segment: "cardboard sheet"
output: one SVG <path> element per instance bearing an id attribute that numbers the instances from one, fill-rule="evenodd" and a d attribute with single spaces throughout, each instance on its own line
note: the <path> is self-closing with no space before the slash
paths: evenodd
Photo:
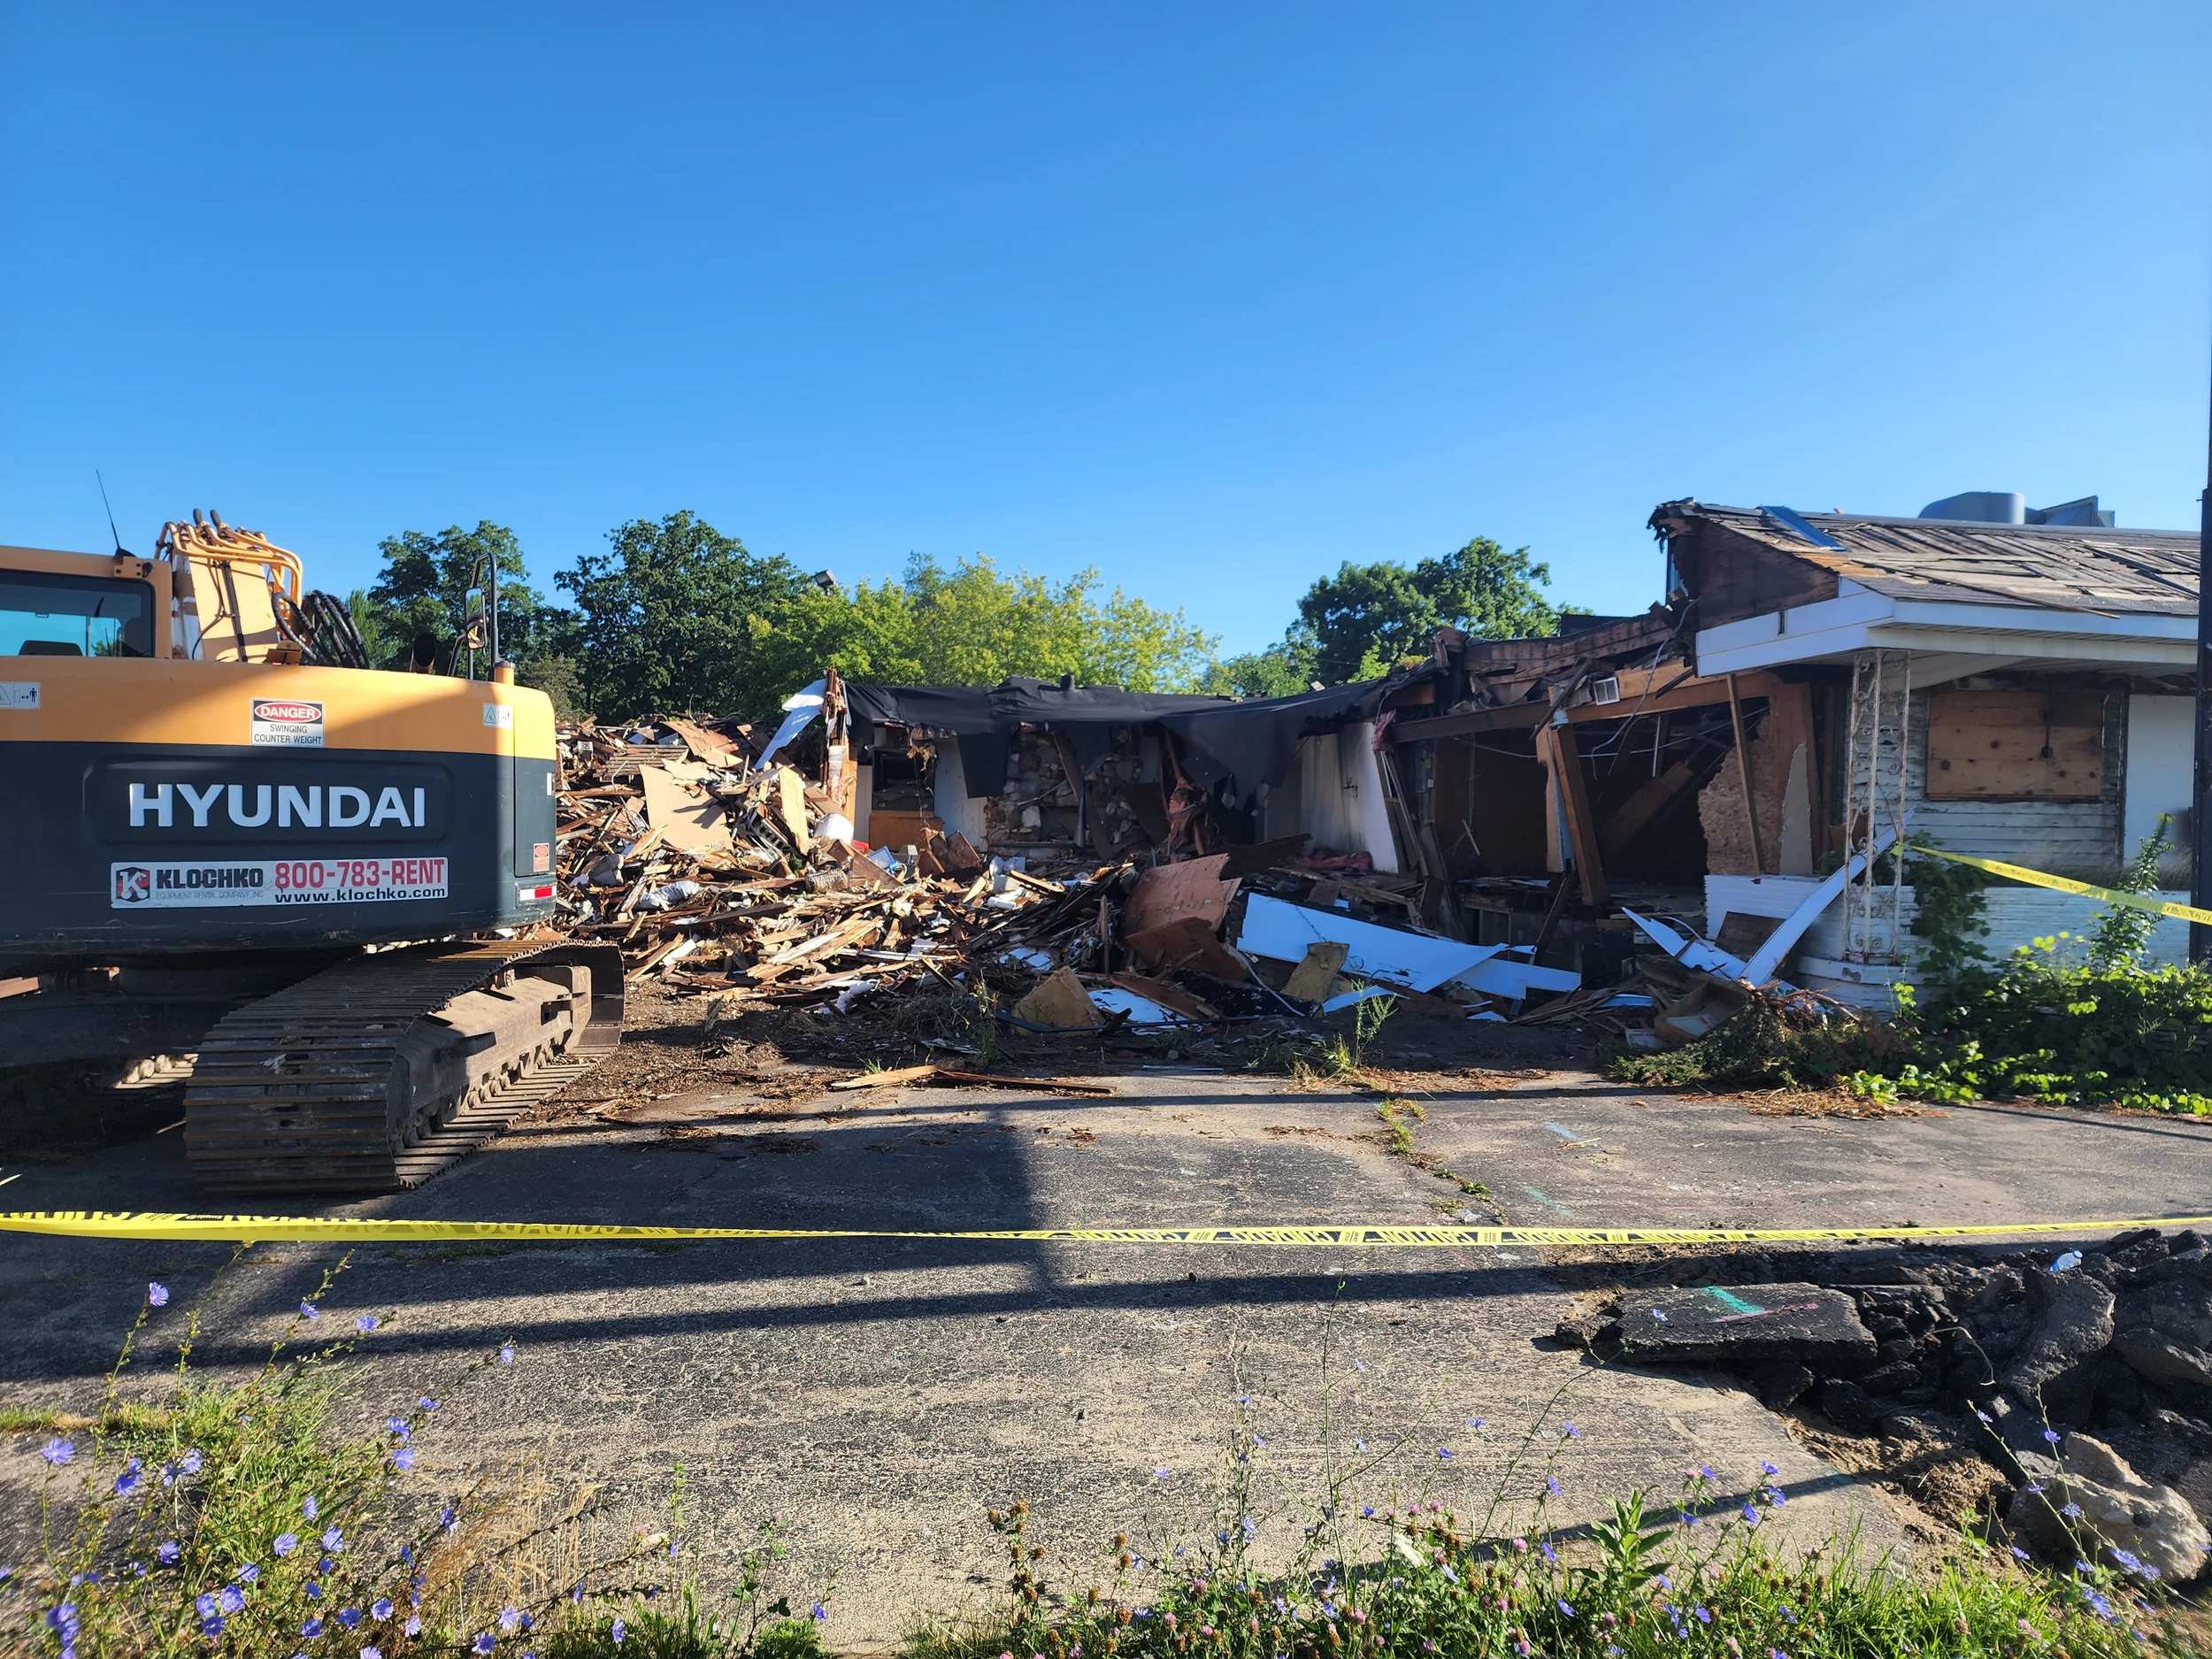
<path id="1" fill-rule="evenodd" d="M 720 803 L 697 785 L 668 774 L 664 768 L 643 767 L 639 773 L 646 796 L 648 821 L 667 845 L 685 853 L 728 849 L 733 843 Z"/>

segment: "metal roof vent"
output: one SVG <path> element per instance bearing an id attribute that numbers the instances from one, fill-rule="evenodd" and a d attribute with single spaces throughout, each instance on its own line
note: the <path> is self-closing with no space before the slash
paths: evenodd
<path id="1" fill-rule="evenodd" d="M 2024 495 L 2016 492 L 1977 491 L 1959 494 L 1929 503 L 1918 515 L 1921 518 L 2001 524 L 2098 526 L 2111 527 L 2115 522 L 2114 511 L 2101 509 L 2094 495 L 2042 509 L 2026 509 Z"/>
<path id="2" fill-rule="evenodd" d="M 1958 494 L 1928 503 L 1917 516 L 1921 518 L 2016 525 L 2029 522 L 2024 495 L 2019 492 L 1975 491 Z"/>
<path id="3" fill-rule="evenodd" d="M 2112 510 L 2100 510 L 2097 495 L 2092 495 L 2041 510 L 2028 509 L 2025 517 L 2028 524 L 2112 527 L 2116 517 Z"/>

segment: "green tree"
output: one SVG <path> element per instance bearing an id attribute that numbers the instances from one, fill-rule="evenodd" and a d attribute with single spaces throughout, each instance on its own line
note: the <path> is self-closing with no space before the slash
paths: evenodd
<path id="1" fill-rule="evenodd" d="M 687 709 L 728 713 L 765 713 L 794 688 L 785 641 L 777 638 L 778 623 L 810 588 L 809 580 L 787 558 L 758 556 L 686 511 L 658 520 L 634 519 L 609 532 L 610 553 L 583 555 L 555 580 L 575 598 L 580 616 L 574 650 L 588 705 L 604 714 L 626 718 Z"/>
<path id="2" fill-rule="evenodd" d="M 874 586 L 863 582 L 849 590 L 808 585 L 766 613 L 755 629 L 756 649 L 783 695 L 818 678 L 825 667 L 833 665 L 845 679 L 893 685 L 924 683 L 914 608 L 905 589 L 894 581 Z"/>
<path id="3" fill-rule="evenodd" d="M 994 685 L 1012 675 L 1052 679 L 1071 672 L 1079 682 L 1155 691 L 1182 690 L 1196 684 L 1217 641 L 1177 611 L 1163 611 L 1118 588 L 1102 595 L 1097 571 L 1087 569 L 1058 582 L 1022 571 L 1002 573 L 990 558 L 978 553 L 949 568 L 926 555 L 910 557 L 901 581 L 826 592 L 809 587 L 764 615 L 757 634 L 764 652 L 782 665 L 787 687 L 807 682 L 831 663 L 846 677 L 866 681 L 931 685 Z"/>
<path id="4" fill-rule="evenodd" d="M 1141 691 L 1179 691 L 1196 683 L 1216 641 L 1179 611 L 1164 611 L 1117 588 L 1102 598 L 1098 571 L 1087 568 L 1057 583 L 1020 570 L 1009 576 L 980 552 L 949 569 L 924 555 L 910 557 L 903 585 L 914 611 L 921 683 L 987 685 L 1017 675 L 1052 680 L 1071 672 L 1080 684 L 1114 685 Z"/>
<path id="5" fill-rule="evenodd" d="M 1301 626 L 1294 626 L 1286 640 L 1256 653 L 1248 653 L 1209 664 L 1200 682 L 1200 689 L 1215 694 L 1247 697 L 1280 697 L 1310 690 L 1317 674 L 1317 655 L 1312 639 Z"/>
<path id="6" fill-rule="evenodd" d="M 409 530 L 379 542 L 384 569 L 374 586 L 349 595 L 349 604 L 373 665 L 395 669 L 407 664 L 417 635 L 428 633 L 443 643 L 451 641 L 464 625 L 465 596 L 480 560 L 494 559 L 500 575 L 499 618 L 502 652 L 524 666 L 565 649 L 572 614 L 549 604 L 527 581 L 523 551 L 512 530 L 482 519 L 472 531 L 452 526 L 434 534 Z M 488 668 L 489 657 L 480 652 L 479 672 Z"/>
<path id="7" fill-rule="evenodd" d="M 1487 537 L 1477 537 L 1452 553 L 1409 567 L 1385 560 L 1360 565 L 1346 561 L 1335 575 L 1317 580 L 1300 603 L 1300 627 L 1312 641 L 1316 677 L 1333 685 L 1377 677 L 1403 658 L 1426 657 L 1436 628 L 1447 625 L 1485 638 L 1543 637 L 1556 633 L 1561 612 L 1540 591 L 1551 581 L 1548 565 L 1531 562 L 1526 547 L 1509 551 Z"/>

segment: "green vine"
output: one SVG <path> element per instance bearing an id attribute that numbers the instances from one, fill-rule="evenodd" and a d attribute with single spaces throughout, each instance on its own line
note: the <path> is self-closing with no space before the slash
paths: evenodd
<path id="1" fill-rule="evenodd" d="M 1988 877 L 1978 869 L 1930 855 L 1940 843 L 1924 831 L 1914 831 L 1907 837 L 1907 878 L 1915 895 L 1916 912 L 1909 931 L 1924 942 L 1917 958 L 1921 979 L 1939 986 L 1953 986 L 1968 970 L 1990 962 L 1990 955 L 1978 941 L 1990 933 L 1985 918 Z"/>
<path id="2" fill-rule="evenodd" d="M 2087 958 L 2095 968 L 2110 969 L 2135 964 L 2158 919 L 2154 913 L 2129 906 L 2112 904 L 2099 912 L 2087 936 Z M 2161 861 L 2170 846 L 2168 833 L 2169 815 L 2161 814 L 2152 834 L 2143 837 L 2134 856 L 2115 885 L 2117 890 L 2135 895 L 2158 889 Z"/>

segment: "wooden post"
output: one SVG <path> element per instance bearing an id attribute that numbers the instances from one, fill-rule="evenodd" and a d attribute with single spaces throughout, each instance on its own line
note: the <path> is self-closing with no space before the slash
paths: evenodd
<path id="1" fill-rule="evenodd" d="M 1732 672 L 1726 675 L 1728 699 L 1733 730 L 1738 768 L 1744 801 L 1755 875 L 1765 874 L 1757 822 L 1756 804 L 1753 795 L 1747 746 L 1735 674 Z"/>
<path id="2" fill-rule="evenodd" d="M 1604 905 L 1608 894 L 1598 836 L 1580 765 L 1578 749 L 1571 726 L 1563 723 L 1543 726 L 1540 736 L 1564 813 L 1577 873 L 1585 903 L 1594 908 Z"/>

